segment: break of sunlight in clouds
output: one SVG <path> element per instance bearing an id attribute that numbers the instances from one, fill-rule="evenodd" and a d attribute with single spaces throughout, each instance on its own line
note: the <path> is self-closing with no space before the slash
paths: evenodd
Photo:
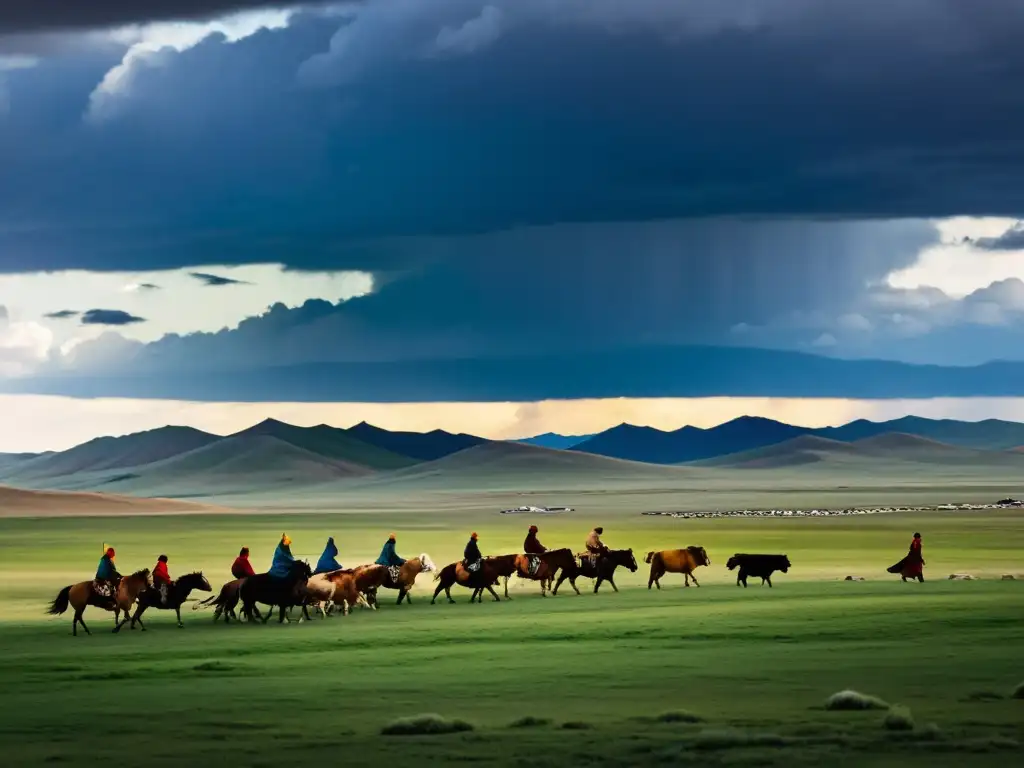
<path id="1" fill-rule="evenodd" d="M 294 11 L 273 9 L 235 13 L 219 19 L 201 22 L 162 22 L 126 27 L 111 32 L 110 37 L 117 42 L 129 46 L 120 64 L 109 70 L 90 96 L 86 119 L 93 122 L 99 122 L 116 116 L 118 106 L 131 95 L 133 76 L 143 67 L 161 66 L 170 55 L 188 50 L 213 34 L 223 34 L 227 43 L 233 43 L 246 38 L 262 30 L 273 30 L 286 28 Z"/>
<path id="2" fill-rule="evenodd" d="M 914 289 L 922 287 L 938 288 L 951 297 L 958 299 L 1001 280 L 1015 277 L 1024 280 L 1024 251 L 987 251 L 975 247 L 964 239 L 996 238 L 1014 226 L 1018 220 L 1009 218 L 991 218 L 955 217 L 934 222 L 940 233 L 941 243 L 921 251 L 915 264 L 905 269 L 894 272 L 887 277 L 886 282 L 894 288 Z"/>
<path id="3" fill-rule="evenodd" d="M 82 312 L 92 309 L 122 310 L 147 321 L 116 327 L 117 332 L 128 338 L 146 342 L 153 341 L 169 333 L 214 332 L 226 327 L 234 327 L 245 318 L 261 313 L 277 301 L 291 307 L 301 306 L 307 299 L 320 299 L 335 302 L 370 293 L 373 287 L 372 275 L 361 272 L 302 272 L 285 270 L 281 265 L 259 264 L 234 267 L 213 265 L 190 267 L 186 269 L 129 273 L 76 271 L 0 274 L 0 292 L 12 322 L 31 323 L 49 330 L 53 336 L 53 343 L 67 352 L 83 340 L 94 338 L 111 328 L 81 325 L 78 317 L 59 319 L 45 318 L 45 314 L 67 310 Z M 214 275 L 239 282 L 220 286 L 211 286 L 189 273 Z"/>
<path id="4" fill-rule="evenodd" d="M 1024 398 L 947 398 L 920 400 L 874 400 L 751 398 L 723 398 L 599 399 L 521 403 L 209 403 L 166 400 L 92 399 L 27 395 L 0 395 L 0 452 L 63 450 L 101 435 L 121 435 L 171 424 L 190 426 L 221 435 L 237 431 L 270 417 L 303 427 L 323 423 L 345 428 L 364 420 L 386 429 L 425 432 L 439 427 L 452 432 L 466 432 L 493 439 L 515 439 L 542 433 L 583 434 L 598 432 L 623 422 L 669 430 L 689 424 L 706 428 L 742 415 L 758 415 L 809 427 L 839 425 L 858 418 L 886 420 L 911 414 L 925 417 L 976 420 L 991 418 L 1024 421 Z"/>

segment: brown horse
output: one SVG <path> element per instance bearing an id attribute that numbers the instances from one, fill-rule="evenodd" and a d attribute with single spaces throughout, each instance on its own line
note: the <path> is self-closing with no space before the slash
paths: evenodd
<path id="1" fill-rule="evenodd" d="M 347 616 L 351 607 L 358 605 L 376 610 L 376 591 L 384 582 L 388 575 L 388 570 L 386 566 L 374 564 L 353 569 L 344 569 L 315 575 L 304 585 L 308 601 L 316 603 L 323 602 L 342 606 L 343 614 Z M 326 611 L 321 607 L 320 612 L 326 617 Z M 368 594 L 372 596 L 372 600 L 367 599 Z"/>
<path id="2" fill-rule="evenodd" d="M 552 588 L 553 583 L 559 569 L 570 568 L 576 564 L 570 548 L 563 548 L 538 554 L 521 554 L 517 556 L 515 561 L 516 573 L 520 578 L 540 581 L 542 596 L 546 598 L 546 591 Z M 530 565 L 534 558 L 539 561 L 535 572 L 531 573 Z"/>
<path id="3" fill-rule="evenodd" d="M 435 590 L 431 604 L 435 602 L 438 595 L 444 590 L 449 603 L 454 603 L 450 593 L 451 587 L 456 584 L 473 590 L 470 602 L 482 601 L 482 591 L 487 588 L 497 602 L 501 600 L 493 588 L 499 578 L 505 578 L 505 595 L 508 600 L 507 585 L 508 578 L 515 573 L 515 561 L 519 554 L 510 554 L 484 558 L 480 570 L 475 573 L 468 571 L 460 562 L 452 563 L 440 570 L 434 577 L 439 583 Z"/>
<path id="4" fill-rule="evenodd" d="M 113 599 L 103 597 L 97 594 L 91 580 L 70 585 L 61 590 L 46 612 L 50 615 L 63 615 L 70 605 L 75 611 L 72 625 L 73 635 L 77 636 L 77 625 L 80 623 L 87 634 L 92 634 L 82 618 L 85 608 L 91 605 L 112 612 L 116 611 L 114 632 L 130 620 L 131 609 L 140 593 L 152 584 L 149 568 L 124 577 L 120 580 Z M 124 612 L 124 620 L 118 621 L 116 617 Z"/>
<path id="5" fill-rule="evenodd" d="M 193 610 L 197 610 L 211 606 L 215 606 L 214 619 L 215 623 L 223 615 L 225 623 L 229 623 L 231 619 L 239 622 L 239 618 L 235 611 L 240 599 L 240 589 L 246 578 L 239 578 L 225 583 L 215 597 L 212 596 L 193 605 Z M 253 611 L 256 618 L 262 621 L 262 613 L 254 606 Z"/>
<path id="6" fill-rule="evenodd" d="M 614 591 L 619 592 L 614 582 L 614 573 L 617 567 L 621 566 L 627 568 L 631 572 L 636 572 L 638 568 L 632 549 L 617 550 L 608 550 L 606 554 L 596 559 L 586 552 L 577 554 L 571 568 L 563 568 L 551 594 L 556 594 L 558 589 L 565 580 L 569 579 L 571 585 L 578 595 L 580 594 L 575 582 L 581 576 L 588 578 L 596 579 L 593 593 L 597 593 L 602 583 L 606 581 L 611 585 Z"/>
<path id="7" fill-rule="evenodd" d="M 655 584 L 660 591 L 660 578 L 667 573 L 680 573 L 684 575 L 684 586 L 689 588 L 689 582 L 691 578 L 696 586 L 700 586 L 693 572 L 698 566 L 708 566 L 712 563 L 704 548 L 696 546 L 689 546 L 684 549 L 665 550 L 648 552 L 645 558 L 645 562 L 651 564 L 648 589 Z"/>
<path id="8" fill-rule="evenodd" d="M 403 600 L 410 602 L 409 595 L 418 575 L 425 572 L 436 572 L 436 566 L 426 553 L 422 553 L 417 557 L 411 558 L 401 566 L 375 566 L 377 564 L 358 566 L 355 571 L 375 567 L 386 567 L 386 577 L 380 586 L 390 589 L 395 589 L 399 591 L 397 604 L 402 604 Z"/>

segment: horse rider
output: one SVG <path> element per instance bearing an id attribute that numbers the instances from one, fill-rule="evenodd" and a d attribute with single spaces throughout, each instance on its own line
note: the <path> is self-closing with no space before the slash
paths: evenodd
<path id="1" fill-rule="evenodd" d="M 532 575 L 536 573 L 540 565 L 540 558 L 536 556 L 547 551 L 547 548 L 542 545 L 537 537 L 538 529 L 537 525 L 531 525 L 524 541 L 523 550 L 525 554 L 535 555 L 529 559 L 529 573 Z"/>
<path id="2" fill-rule="evenodd" d="M 246 578 L 255 575 L 254 570 L 249 560 L 249 547 L 242 547 L 238 555 L 231 566 L 231 574 L 236 579 Z"/>
<path id="3" fill-rule="evenodd" d="M 920 533 L 915 532 L 909 547 L 906 563 L 902 576 L 902 580 L 905 581 L 909 578 L 915 578 L 922 582 L 924 581 L 923 570 L 924 563 L 922 548 L 922 538 Z"/>
<path id="4" fill-rule="evenodd" d="M 114 563 L 115 555 L 115 549 L 107 546 L 98 564 L 93 584 L 94 592 L 103 597 L 114 598 L 117 582 L 121 577 L 116 568 Z"/>
<path id="5" fill-rule="evenodd" d="M 588 536 L 585 544 L 586 550 L 593 564 L 596 564 L 601 557 L 608 554 L 609 550 L 599 538 L 603 533 L 603 527 L 599 526 L 593 529 Z"/>
<path id="6" fill-rule="evenodd" d="M 290 549 L 292 541 L 285 532 L 283 533 L 280 541 L 275 551 L 273 558 L 271 567 L 268 573 L 271 577 L 282 579 L 286 578 L 291 574 L 291 570 L 295 560 Z"/>
<path id="7" fill-rule="evenodd" d="M 400 576 L 400 568 L 407 562 L 396 553 L 396 534 L 390 533 L 388 539 L 385 543 L 379 556 L 376 560 L 374 564 L 386 566 L 389 570 L 389 574 L 393 582 L 398 583 Z"/>
<path id="8" fill-rule="evenodd" d="M 152 572 L 152 578 L 154 586 L 159 590 L 161 604 L 166 606 L 168 595 L 172 582 L 168 568 L 168 558 L 166 554 L 161 554 Z"/>
<path id="9" fill-rule="evenodd" d="M 343 567 L 336 559 L 338 553 L 338 549 L 334 541 L 333 537 L 329 537 L 325 548 L 318 561 L 314 574 L 324 573 L 339 570 Z"/>
<path id="10" fill-rule="evenodd" d="M 466 570 L 474 574 L 480 570 L 483 558 L 478 545 L 478 534 L 473 531 L 464 551 L 464 558 L 462 563 Z"/>

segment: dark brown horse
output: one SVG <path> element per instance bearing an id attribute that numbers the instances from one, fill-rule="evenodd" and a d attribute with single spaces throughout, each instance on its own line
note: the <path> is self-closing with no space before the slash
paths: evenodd
<path id="1" fill-rule="evenodd" d="M 546 591 L 552 587 L 555 577 L 560 569 L 571 568 L 575 566 L 575 560 L 571 549 L 564 548 L 537 554 L 520 554 L 515 559 L 516 575 L 524 579 L 540 581 L 542 596 L 546 598 Z M 537 562 L 536 569 L 531 572 L 531 562 Z"/>
<path id="2" fill-rule="evenodd" d="M 212 592 L 212 587 L 201 572 L 194 572 L 183 576 L 174 582 L 169 590 L 166 605 L 161 602 L 159 589 L 151 588 L 145 590 L 138 596 L 138 606 L 131 620 L 130 628 L 134 629 L 136 621 L 146 631 L 140 616 L 149 608 L 154 608 L 164 610 L 174 610 L 177 617 L 177 624 L 179 628 L 183 627 L 180 611 L 180 607 L 188 598 L 193 590 Z"/>
<path id="3" fill-rule="evenodd" d="M 246 578 L 239 578 L 228 582 L 223 585 L 216 597 L 210 597 L 193 605 L 193 610 L 197 610 L 211 606 L 215 606 L 214 621 L 216 622 L 223 615 L 225 623 L 229 623 L 231 619 L 239 622 L 239 616 L 234 612 L 240 600 L 240 589 Z M 257 607 L 253 605 L 253 612 L 256 619 L 262 621 L 262 615 Z"/>
<path id="4" fill-rule="evenodd" d="M 507 580 L 515 571 L 515 560 L 519 554 L 510 554 L 484 558 L 480 570 L 475 573 L 467 570 L 460 561 L 446 566 L 435 575 L 435 581 L 439 582 L 432 599 L 431 604 L 435 602 L 438 595 L 444 590 L 449 603 L 454 603 L 450 593 L 451 587 L 456 584 L 473 590 L 471 602 L 482 600 L 482 593 L 484 589 L 488 590 L 497 602 L 501 600 L 493 588 L 499 578 L 505 578 L 505 594 L 507 599 Z"/>
<path id="5" fill-rule="evenodd" d="M 113 598 L 98 595 L 91 580 L 70 585 L 61 590 L 46 612 L 51 615 L 61 615 L 66 612 L 69 606 L 74 609 L 73 628 L 73 635 L 77 636 L 77 625 L 81 624 L 86 633 L 92 635 L 82 617 L 85 609 L 89 605 L 113 612 L 124 612 L 124 619 L 116 622 L 114 632 L 118 631 L 123 624 L 129 621 L 131 610 L 138 596 L 143 590 L 152 585 L 149 568 L 124 577 L 120 580 Z"/>
<path id="6" fill-rule="evenodd" d="M 597 593 L 600 586 L 604 581 L 608 581 L 616 592 L 619 592 L 613 578 L 615 570 L 621 566 L 626 568 L 632 572 L 636 572 L 638 568 L 632 549 L 610 550 L 595 561 L 588 553 L 581 553 L 576 556 L 571 568 L 563 568 L 552 593 L 557 595 L 557 588 L 568 578 L 576 593 L 580 594 L 575 582 L 578 577 L 582 576 L 587 578 L 596 579 L 594 593 Z"/>

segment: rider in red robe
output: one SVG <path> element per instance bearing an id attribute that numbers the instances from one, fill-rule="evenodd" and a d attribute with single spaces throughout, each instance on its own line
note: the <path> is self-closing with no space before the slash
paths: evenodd
<path id="1" fill-rule="evenodd" d="M 255 575 L 254 570 L 249 560 L 249 550 L 247 546 L 240 549 L 239 555 L 234 561 L 231 568 L 231 574 L 236 579 L 245 578 Z"/>
<path id="2" fill-rule="evenodd" d="M 153 582 L 160 592 L 162 605 L 166 605 L 168 593 L 172 582 L 167 565 L 168 559 L 167 555 L 160 555 L 157 563 L 153 570 L 152 575 Z"/>

